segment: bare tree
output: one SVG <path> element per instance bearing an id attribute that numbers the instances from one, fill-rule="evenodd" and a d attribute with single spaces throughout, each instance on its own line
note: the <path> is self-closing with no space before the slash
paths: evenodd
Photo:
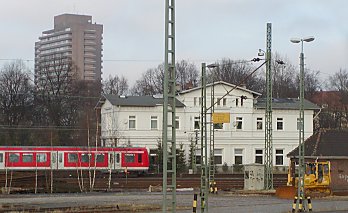
<path id="1" fill-rule="evenodd" d="M 104 81 L 103 82 L 103 93 L 105 94 L 124 95 L 127 93 L 128 93 L 128 87 L 129 89 L 128 83 L 128 81 L 124 76 L 120 77 L 116 76 L 118 75 L 113 76 L 109 75 L 109 78 Z"/>
<path id="2" fill-rule="evenodd" d="M 132 86 L 131 93 L 133 95 L 149 95 L 162 94 L 163 92 L 164 68 L 164 64 L 160 64 L 155 68 L 151 68 L 146 71 L 139 80 L 138 79 L 133 87 Z M 185 90 L 193 87 L 198 86 L 198 81 L 199 77 L 198 70 L 194 64 L 184 60 L 176 63 L 176 83 L 180 86 L 180 90 Z"/>
<path id="3" fill-rule="evenodd" d="M 207 76 L 208 82 L 219 81 L 224 81 L 236 85 L 243 84 L 249 89 L 256 91 L 261 91 L 263 86 L 262 79 L 258 77 L 258 74 L 256 74 L 249 76 L 254 70 L 254 66 L 248 61 L 242 60 L 244 61 L 238 61 L 230 59 L 225 58 L 220 61 L 215 63 L 218 67 L 212 69 L 208 69 Z"/>
<path id="4" fill-rule="evenodd" d="M 272 76 L 272 85 L 273 97 L 278 98 L 294 98 L 299 96 L 299 94 L 296 85 L 296 73 L 298 73 L 297 68 L 292 64 L 290 62 L 287 58 L 281 56 L 277 53 L 276 53 L 271 57 L 275 60 L 272 60 L 271 66 Z"/>
<path id="5" fill-rule="evenodd" d="M 179 85 L 180 86 L 180 90 L 186 90 L 195 87 L 197 87 L 199 82 L 199 72 L 195 64 L 189 62 L 185 60 L 181 60 L 181 61 L 176 63 L 176 81 Z"/>
<path id="6" fill-rule="evenodd" d="M 348 92 L 348 71 L 345 69 L 341 69 L 333 75 L 331 76 L 329 76 L 329 85 L 328 85 L 330 89 L 338 91 L 343 91 Z"/>
<path id="7" fill-rule="evenodd" d="M 156 68 L 151 68 L 146 71 L 139 80 L 137 80 L 135 84 L 131 90 L 131 94 L 136 95 L 149 95 L 162 94 L 163 92 L 163 76 L 164 78 L 163 63 Z"/>
<path id="8" fill-rule="evenodd" d="M 24 130 L 18 131 L 19 125 L 27 125 L 31 124 L 31 113 L 33 104 L 33 94 L 32 96 L 33 86 L 30 80 L 30 75 L 29 71 L 22 61 L 18 60 L 18 61 L 11 62 L 6 64 L 1 68 L 0 77 L 0 120 L 2 127 L 2 133 L 0 136 L 0 143 L 4 145 L 18 145 L 22 143 L 22 140 L 29 141 L 30 135 L 28 131 Z"/>
<path id="9" fill-rule="evenodd" d="M 23 61 L 18 60 L 4 65 L 1 70 L 0 77 L 0 107 L 2 114 L 2 123 L 10 126 L 17 125 L 21 123 L 27 123 L 30 109 L 32 105 L 32 90 L 33 86 L 30 82 L 30 74 L 28 70 L 24 65 Z"/>
<path id="10" fill-rule="evenodd" d="M 76 83 L 74 76 L 77 68 L 73 64 L 70 58 L 59 55 L 55 55 L 39 62 L 35 77 L 36 89 L 36 122 L 41 125 L 51 126 L 55 128 L 57 135 L 57 141 L 67 143 L 62 145 L 70 144 L 69 140 L 72 136 L 73 131 L 59 131 L 57 128 L 61 128 L 65 126 L 67 128 L 76 126 L 78 112 L 79 100 L 75 98 L 74 87 Z"/>

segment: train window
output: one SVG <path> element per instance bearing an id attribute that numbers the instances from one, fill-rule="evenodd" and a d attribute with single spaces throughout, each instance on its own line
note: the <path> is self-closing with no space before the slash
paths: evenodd
<path id="1" fill-rule="evenodd" d="M 78 157 L 76 153 L 69 153 L 68 156 L 68 162 L 77 162 L 78 161 Z"/>
<path id="2" fill-rule="evenodd" d="M 138 163 L 142 163 L 142 154 L 138 154 Z"/>
<path id="3" fill-rule="evenodd" d="M 45 153 L 37 153 L 37 156 L 36 161 L 39 162 L 46 162 L 47 160 L 47 154 Z"/>
<path id="4" fill-rule="evenodd" d="M 26 163 L 33 162 L 33 154 L 31 153 L 29 154 L 23 154 L 23 162 Z"/>
<path id="5" fill-rule="evenodd" d="M 90 154 L 84 153 L 85 154 L 81 154 L 81 162 L 89 162 L 90 160 L 89 161 L 90 157 Z"/>
<path id="6" fill-rule="evenodd" d="M 0 153 L 0 163 L 3 163 L 3 153 Z"/>
<path id="7" fill-rule="evenodd" d="M 56 163 L 56 155 L 57 157 L 56 153 L 52 153 L 52 163 Z"/>
<path id="8" fill-rule="evenodd" d="M 322 165 L 324 166 L 324 172 L 323 170 L 324 174 L 324 175 L 328 175 L 329 173 L 329 165 L 327 164 Z"/>
<path id="9" fill-rule="evenodd" d="M 125 162 L 128 163 L 133 163 L 135 160 L 135 154 L 125 154 Z"/>
<path id="10" fill-rule="evenodd" d="M 104 162 L 105 160 L 105 155 L 103 154 L 97 154 L 96 162 Z"/>
<path id="11" fill-rule="evenodd" d="M 16 163 L 14 162 L 19 162 L 19 154 L 17 153 L 10 153 L 9 156 L 9 162 Z"/>
<path id="12" fill-rule="evenodd" d="M 60 164 L 61 163 L 63 162 L 63 154 L 61 153 L 60 152 L 58 157 L 59 159 L 58 158 Z"/>
<path id="13" fill-rule="evenodd" d="M 113 163 L 113 154 L 109 154 L 110 158 L 109 156 L 109 162 L 111 166 Z"/>
<path id="14" fill-rule="evenodd" d="M 120 161 L 120 154 L 118 152 L 116 155 L 116 163 L 119 163 Z"/>

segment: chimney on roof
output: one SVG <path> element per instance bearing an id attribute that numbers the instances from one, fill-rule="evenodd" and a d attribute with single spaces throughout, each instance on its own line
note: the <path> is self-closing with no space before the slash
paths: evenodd
<path id="1" fill-rule="evenodd" d="M 247 84 L 244 83 L 240 84 L 240 87 L 246 89 L 246 85 Z"/>

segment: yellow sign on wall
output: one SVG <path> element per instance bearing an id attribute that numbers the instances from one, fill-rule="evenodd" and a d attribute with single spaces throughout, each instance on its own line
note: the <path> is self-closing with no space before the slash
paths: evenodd
<path id="1" fill-rule="evenodd" d="M 221 123 L 230 123 L 230 113 L 213 113 L 212 118 L 214 124 Z"/>

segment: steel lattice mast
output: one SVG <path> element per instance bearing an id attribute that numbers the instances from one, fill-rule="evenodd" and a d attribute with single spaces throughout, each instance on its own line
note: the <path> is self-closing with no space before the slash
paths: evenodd
<path id="1" fill-rule="evenodd" d="M 206 64 L 202 62 L 202 67 L 201 88 L 201 163 L 201 186 L 200 190 L 201 202 L 201 212 L 208 212 L 208 188 L 209 190 L 208 183 L 208 157 L 207 136 L 207 121 L 206 92 Z"/>
<path id="2" fill-rule="evenodd" d="M 162 211 L 167 212 L 169 206 L 172 212 L 176 212 L 176 97 L 175 99 L 176 92 L 175 69 L 175 0 L 166 0 L 165 7 L 165 57 L 164 78 L 163 99 L 164 97 L 163 110 L 163 138 L 162 136 L 163 144 L 162 146 L 163 150 L 163 185 L 162 192 L 163 190 Z M 168 149 L 172 150 L 168 154 Z M 167 195 L 171 192 L 171 196 Z"/>
<path id="3" fill-rule="evenodd" d="M 264 161 L 265 167 L 265 172 L 264 183 L 265 183 L 264 187 L 266 190 L 273 189 L 273 152 L 272 129 L 272 85 L 271 62 L 271 23 L 267 23 L 267 29 L 266 48 L 267 46 L 266 53 L 266 93 L 267 97 L 266 101 L 265 124 L 265 163 Z"/>

